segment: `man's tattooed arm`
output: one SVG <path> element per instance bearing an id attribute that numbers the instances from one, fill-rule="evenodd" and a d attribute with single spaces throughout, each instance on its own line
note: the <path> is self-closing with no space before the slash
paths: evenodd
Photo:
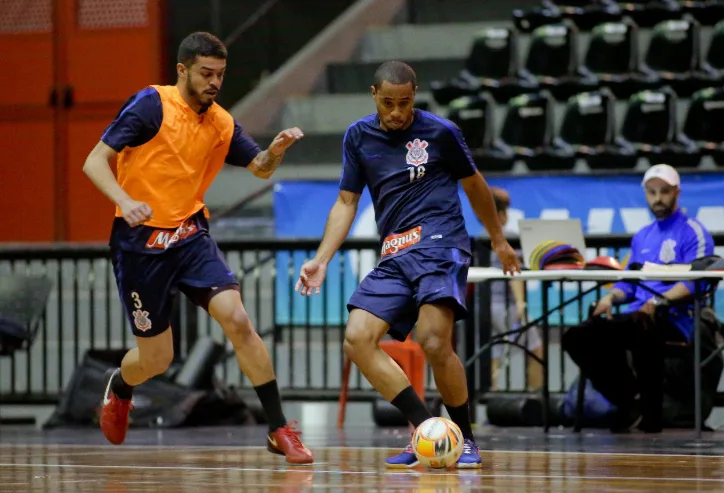
<path id="1" fill-rule="evenodd" d="M 271 177 L 283 159 L 284 152 L 278 155 L 274 154 L 267 149 L 259 153 L 249 165 L 248 169 L 256 176 L 263 179 L 267 179 Z"/>

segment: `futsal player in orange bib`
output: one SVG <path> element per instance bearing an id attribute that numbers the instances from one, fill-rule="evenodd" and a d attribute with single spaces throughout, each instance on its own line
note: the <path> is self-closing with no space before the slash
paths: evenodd
<path id="1" fill-rule="evenodd" d="M 173 358 L 172 334 L 169 324 L 172 291 L 177 288 L 209 313 L 221 326 L 233 345 L 240 368 L 253 384 L 269 421 L 267 450 L 286 457 L 287 463 L 306 464 L 313 462 L 313 455 L 300 440 L 300 433 L 284 416 L 278 387 L 268 351 L 252 325 L 241 300 L 237 281 L 209 233 L 208 211 L 204 204 L 204 194 L 225 163 L 246 168 L 259 178 L 269 178 L 279 165 L 287 148 L 304 135 L 298 128 L 287 129 L 277 135 L 267 150 L 262 151 L 228 112 L 214 102 L 222 84 L 226 67 L 227 51 L 223 43 L 211 34 L 196 32 L 184 39 L 179 47 L 177 65 L 178 80 L 175 86 L 150 86 L 131 96 L 85 161 L 84 171 L 90 179 L 116 206 L 110 242 L 114 271 L 120 295 L 138 345 L 125 355 L 120 368 L 109 371 L 101 415 L 101 429 L 112 444 L 124 443 L 129 422 L 134 387 L 167 370 Z M 114 156 L 117 160 L 117 179 L 108 164 Z"/>

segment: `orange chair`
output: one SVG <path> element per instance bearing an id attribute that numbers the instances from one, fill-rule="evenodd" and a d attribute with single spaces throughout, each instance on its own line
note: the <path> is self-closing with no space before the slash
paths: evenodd
<path id="1" fill-rule="evenodd" d="M 412 341 L 409 335 L 404 342 L 394 341 L 382 341 L 379 346 L 400 366 L 407 376 L 410 381 L 413 388 L 424 402 L 425 394 L 424 384 L 425 374 L 425 359 L 424 354 L 419 344 Z M 342 375 L 337 428 L 343 428 L 344 423 L 349 390 L 349 377 L 351 370 L 351 360 L 345 358 L 344 366 Z"/>

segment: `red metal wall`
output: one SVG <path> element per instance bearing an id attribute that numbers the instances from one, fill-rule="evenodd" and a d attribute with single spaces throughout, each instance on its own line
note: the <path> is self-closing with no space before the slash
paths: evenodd
<path id="1" fill-rule="evenodd" d="M 160 83 L 163 70 L 161 6 L 159 0 L 9 0 L 9 8 L 0 11 L 0 63 L 5 69 L 0 74 L 3 97 L 0 101 L 0 208 L 3 212 L 4 224 L 0 229 L 0 241 L 107 241 L 114 206 L 88 181 L 82 171 L 84 160 L 125 100 L 134 92 L 149 84 Z"/>

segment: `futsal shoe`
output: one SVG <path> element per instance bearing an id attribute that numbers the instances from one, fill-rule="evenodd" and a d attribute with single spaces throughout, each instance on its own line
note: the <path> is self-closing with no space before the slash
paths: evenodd
<path id="1" fill-rule="evenodd" d="M 456 467 L 462 469 L 473 469 L 482 467 L 482 462 L 477 444 L 472 439 L 464 439 L 463 452 L 456 464 Z M 401 453 L 386 460 L 386 466 L 391 469 L 413 468 L 419 464 L 419 462 L 413 451 L 412 442 Z"/>
<path id="2" fill-rule="evenodd" d="M 130 399 L 120 399 L 112 390 L 113 380 L 120 375 L 120 368 L 114 370 L 109 370 L 106 374 L 108 381 L 103 399 L 100 420 L 100 426 L 107 440 L 113 444 L 118 445 L 124 443 L 129 423 L 129 414 L 133 407 Z"/>
<path id="3" fill-rule="evenodd" d="M 408 446 L 399 454 L 386 459 L 386 466 L 391 469 L 413 468 L 419 464 L 419 462 L 413 450 L 412 442 L 410 442 Z"/>
<path id="4" fill-rule="evenodd" d="M 272 453 L 285 456 L 287 463 L 298 465 L 311 464 L 313 461 L 313 454 L 301 441 L 299 437 L 302 432 L 292 427 L 293 422 L 271 432 L 267 436 L 267 449 Z"/>
<path id="5" fill-rule="evenodd" d="M 458 469 L 473 469 L 482 467 L 482 461 L 478 447 L 474 440 L 465 438 L 463 446 L 463 452 L 456 464 Z"/>

